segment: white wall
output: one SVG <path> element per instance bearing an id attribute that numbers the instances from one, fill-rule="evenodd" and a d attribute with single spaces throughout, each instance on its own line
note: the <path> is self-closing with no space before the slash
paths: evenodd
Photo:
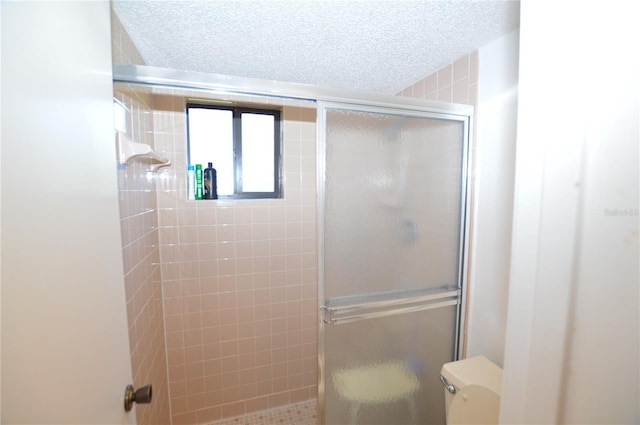
<path id="1" fill-rule="evenodd" d="M 479 49 L 479 75 L 477 119 L 473 223 L 471 242 L 471 258 L 467 346 L 467 356 L 484 355 L 502 367 L 506 326 L 509 265 L 511 245 L 511 236 L 516 138 L 519 30 L 516 30 Z"/>
<path id="2" fill-rule="evenodd" d="M 0 330 L 2 325 L 1 296 L 2 289 L 1 278 L 2 274 L 1 265 L 1 259 L 0 262 Z M 2 385 L 0 385 L 0 418 L 2 418 L 2 395 L 1 391 Z M 0 53 L 0 81 L 2 81 L 2 56 Z M 0 198 L 0 224 L 2 220 L 2 206 L 1 195 Z M 2 165 L 1 156 L 1 148 L 0 150 L 0 187 L 2 187 L 1 182 L 1 163 Z M 1 342 L 2 338 L 0 336 L 0 366 L 2 363 L 1 359 L 2 347 Z M 0 6 L 0 27 L 2 20 L 2 6 Z M 0 114 L 0 134 L 2 134 L 2 119 Z M 2 32 L 0 29 L 0 47 L 2 44 Z M 1 242 L 0 245 L 0 260 L 2 257 L 2 253 Z M 0 383 L 2 380 L 1 366 L 0 368 Z M 0 227 L 0 240 L 2 239 L 1 226 Z M 2 87 L 0 83 L 0 94 L 1 96 Z"/>
<path id="3" fill-rule="evenodd" d="M 640 423 L 640 415 L 639 218 L 639 200 L 640 67 L 636 44 L 640 36 L 636 1 L 613 1 L 607 2 L 523 1 L 521 8 L 520 69 L 514 227 L 501 423 Z"/>
<path id="4" fill-rule="evenodd" d="M 2 274 L 1 269 L 2 248 L 0 243 L 0 328 L 1 330 L 2 323 L 1 319 L 2 315 L 1 306 L 1 295 L 2 289 L 1 278 Z M 2 395 L 1 391 L 2 385 L 0 385 L 0 418 L 2 418 Z M 0 53 L 0 81 L 2 81 L 2 56 Z M 0 198 L 0 224 L 2 220 L 2 206 L 1 195 Z M 2 364 L 1 357 L 2 359 L 1 352 L 2 354 L 1 335 L 0 337 L 0 365 Z M 1 162 L 1 148 L 0 151 L 0 188 L 1 186 Z M 2 119 L 0 114 L 0 134 L 2 134 Z M 2 14 L 2 6 L 0 6 L 0 27 L 2 20 L 1 18 Z M 2 44 L 2 32 L 0 29 L 0 47 Z M 1 225 L 0 227 L 0 242 L 2 240 Z M 2 380 L 1 366 L 0 368 L 0 383 Z M 2 90 L 1 83 L 0 85 L 0 96 Z"/>

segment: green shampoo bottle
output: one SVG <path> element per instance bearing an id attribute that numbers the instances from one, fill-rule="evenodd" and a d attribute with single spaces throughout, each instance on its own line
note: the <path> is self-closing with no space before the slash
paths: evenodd
<path id="1" fill-rule="evenodd" d="M 196 164 L 195 167 L 195 178 L 196 182 L 195 186 L 195 199 L 198 200 L 202 200 L 204 196 L 203 193 L 203 174 L 202 165 L 200 164 Z"/>

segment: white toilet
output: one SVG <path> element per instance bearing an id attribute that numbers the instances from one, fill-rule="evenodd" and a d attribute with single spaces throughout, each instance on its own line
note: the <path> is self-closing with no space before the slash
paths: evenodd
<path id="1" fill-rule="evenodd" d="M 445 387 L 447 425 L 478 424 L 498 424 L 500 400 L 502 392 L 502 369 L 483 356 L 479 356 L 444 364 L 441 370 L 441 379 Z"/>

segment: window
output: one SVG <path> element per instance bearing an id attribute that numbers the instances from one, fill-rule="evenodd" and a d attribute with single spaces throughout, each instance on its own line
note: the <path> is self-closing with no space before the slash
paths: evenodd
<path id="1" fill-rule="evenodd" d="M 281 152 L 280 111 L 237 107 L 225 107 L 214 105 L 187 103 L 188 165 L 202 164 L 203 170 L 210 161 L 216 170 L 217 178 L 217 193 L 220 198 L 241 199 L 264 198 L 281 198 Z"/>

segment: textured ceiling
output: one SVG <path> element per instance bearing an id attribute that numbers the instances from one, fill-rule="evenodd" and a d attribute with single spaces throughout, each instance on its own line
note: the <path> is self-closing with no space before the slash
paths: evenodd
<path id="1" fill-rule="evenodd" d="M 178 69 L 363 90 L 394 94 L 418 80 L 519 26 L 519 2 L 491 0 L 439 1 L 410 0 L 380 1 L 297 0 L 125 1 L 114 0 L 113 8 L 148 65 Z"/>

